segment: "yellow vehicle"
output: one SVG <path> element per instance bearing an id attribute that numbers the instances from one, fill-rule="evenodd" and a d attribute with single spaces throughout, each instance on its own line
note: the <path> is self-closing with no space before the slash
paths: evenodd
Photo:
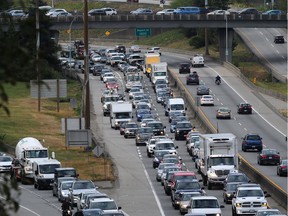
<path id="1" fill-rule="evenodd" d="M 151 64 L 154 63 L 159 63 L 160 61 L 160 57 L 159 53 L 146 53 L 144 56 L 144 62 L 143 73 L 147 75 L 148 77 L 151 72 Z"/>

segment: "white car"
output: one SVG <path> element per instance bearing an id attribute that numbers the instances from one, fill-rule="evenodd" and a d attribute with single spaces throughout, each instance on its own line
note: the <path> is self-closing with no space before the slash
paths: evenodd
<path id="1" fill-rule="evenodd" d="M 108 72 L 104 74 L 103 75 L 103 82 L 106 83 L 107 82 L 107 78 L 115 78 L 114 74 L 112 72 Z"/>
<path id="2" fill-rule="evenodd" d="M 130 47 L 129 51 L 132 53 L 140 53 L 141 51 L 140 47 L 138 45 L 134 45 Z"/>
<path id="3" fill-rule="evenodd" d="M 13 17 L 22 17 L 26 16 L 26 13 L 22 10 L 13 10 L 9 12 L 9 15 Z"/>
<path id="4" fill-rule="evenodd" d="M 91 60 L 94 62 L 100 62 L 101 60 L 101 56 L 98 54 L 94 54 L 91 56 Z"/>
<path id="5" fill-rule="evenodd" d="M 88 207 L 90 209 L 94 209 L 96 208 L 101 209 L 105 212 L 112 213 L 117 213 L 122 208 L 118 206 L 114 200 L 110 198 L 97 198 L 92 200 L 91 200 Z"/>
<path id="6" fill-rule="evenodd" d="M 206 15 L 228 15 L 231 13 L 229 11 L 223 10 L 216 10 L 211 12 L 210 12 Z"/>
<path id="7" fill-rule="evenodd" d="M 189 214 L 202 215 L 200 214 L 209 215 L 222 215 L 221 207 L 222 208 L 224 208 L 224 206 L 220 205 L 216 197 L 212 196 L 196 196 L 190 198 L 190 201 L 187 207 L 188 208 L 188 212 Z"/>
<path id="8" fill-rule="evenodd" d="M 204 67 L 204 61 L 205 63 L 204 58 L 201 54 L 197 54 L 193 56 L 194 57 L 190 59 L 191 61 L 192 67 Z"/>
<path id="9" fill-rule="evenodd" d="M 8 156 L 0 156 L 0 173 L 5 172 L 10 172 L 10 171 L 12 164 L 12 157 Z"/>
<path id="10" fill-rule="evenodd" d="M 170 15 L 174 14 L 176 9 L 165 9 L 160 11 L 159 11 L 155 14 L 158 15 Z"/>
<path id="11" fill-rule="evenodd" d="M 148 52 L 151 53 L 159 53 L 160 57 L 161 56 L 161 52 L 160 47 L 152 47 L 148 49 Z"/>
<path id="12" fill-rule="evenodd" d="M 49 16 L 52 17 L 72 17 L 73 15 L 71 13 L 63 11 L 58 11 L 60 12 L 54 12 Z"/>
<path id="13" fill-rule="evenodd" d="M 68 12 L 64 9 L 53 9 L 49 10 L 46 14 L 46 16 L 50 16 L 54 13 L 61 12 Z"/>
<path id="14" fill-rule="evenodd" d="M 203 95 L 200 99 L 200 103 L 201 107 L 203 105 L 210 105 L 214 106 L 214 97 L 211 95 Z"/>
<path id="15" fill-rule="evenodd" d="M 100 8 L 105 11 L 106 15 L 117 15 L 117 10 L 113 8 Z"/>

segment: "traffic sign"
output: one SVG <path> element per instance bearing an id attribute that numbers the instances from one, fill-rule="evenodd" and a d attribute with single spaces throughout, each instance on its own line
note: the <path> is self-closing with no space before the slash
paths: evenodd
<path id="1" fill-rule="evenodd" d="M 110 33 L 109 31 L 106 31 L 105 34 L 107 37 L 111 34 Z"/>
<path id="2" fill-rule="evenodd" d="M 151 28 L 136 28 L 135 33 L 136 36 L 151 36 Z"/>
<path id="3" fill-rule="evenodd" d="M 97 145 L 92 151 L 95 155 L 96 157 L 100 157 L 103 153 L 104 152 L 104 148 L 102 147 Z"/>

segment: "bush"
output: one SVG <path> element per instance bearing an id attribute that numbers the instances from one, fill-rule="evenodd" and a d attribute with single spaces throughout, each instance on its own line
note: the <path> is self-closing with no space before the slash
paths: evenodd
<path id="1" fill-rule="evenodd" d="M 192 38 L 191 38 L 189 42 L 189 45 L 192 46 L 197 49 L 202 47 L 205 46 L 205 41 L 203 37 L 196 36 Z"/>

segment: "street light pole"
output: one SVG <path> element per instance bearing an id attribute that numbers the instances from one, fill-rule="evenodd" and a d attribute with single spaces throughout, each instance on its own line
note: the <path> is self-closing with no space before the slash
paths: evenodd
<path id="1" fill-rule="evenodd" d="M 36 19 L 35 17 L 36 27 L 36 69 L 37 77 L 38 95 L 38 112 L 40 112 L 41 106 L 41 83 L 40 85 L 41 79 L 39 69 L 39 57 L 40 39 L 40 33 L 39 16 L 39 4 L 38 0 L 35 0 L 35 13 Z"/>
<path id="2" fill-rule="evenodd" d="M 89 77 L 89 69 L 88 65 L 89 61 L 88 42 L 88 5 L 87 0 L 84 0 L 84 15 L 83 13 L 84 21 L 84 47 L 85 51 L 84 58 L 84 67 L 85 71 L 84 72 L 84 76 L 85 102 L 85 129 L 90 129 L 90 96 Z"/>
<path id="3" fill-rule="evenodd" d="M 209 55 L 208 42 L 208 30 L 209 29 L 205 28 L 205 55 Z M 208 9 L 208 0 L 205 0 L 205 8 Z"/>
<path id="4" fill-rule="evenodd" d="M 226 39 L 225 37 L 226 41 L 226 45 L 224 46 L 226 46 L 225 51 L 225 59 L 227 63 L 228 61 L 228 54 L 229 56 L 228 47 L 228 27 L 227 14 L 225 14 L 225 18 L 226 28 L 226 37 L 225 35 Z"/>

